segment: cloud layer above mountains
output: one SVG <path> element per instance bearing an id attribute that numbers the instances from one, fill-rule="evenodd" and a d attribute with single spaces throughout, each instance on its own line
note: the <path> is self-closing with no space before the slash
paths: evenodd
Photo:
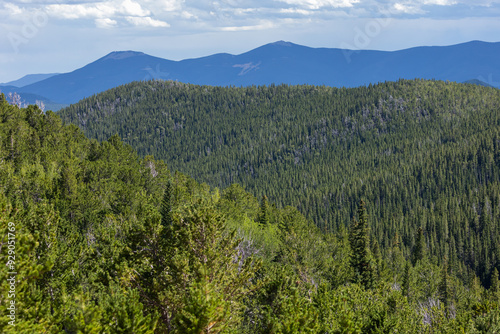
<path id="1" fill-rule="evenodd" d="M 450 44 L 476 39 L 493 41 L 494 36 L 500 36 L 500 0 L 481 0 L 475 1 L 453 0 L 243 0 L 194 1 L 185 0 L 5 0 L 0 5 L 0 31 L 0 82 L 12 78 L 20 61 L 26 62 L 34 51 L 50 72 L 65 70 L 50 67 L 48 62 L 54 55 L 76 53 L 74 61 L 92 60 L 96 56 L 112 50 L 131 49 L 152 53 L 166 58 L 177 59 L 207 55 L 214 52 L 242 52 L 265 43 L 283 39 L 306 45 L 331 47 L 362 46 L 371 49 L 396 49 L 425 44 Z M 364 39 L 364 43 L 355 42 Z"/>

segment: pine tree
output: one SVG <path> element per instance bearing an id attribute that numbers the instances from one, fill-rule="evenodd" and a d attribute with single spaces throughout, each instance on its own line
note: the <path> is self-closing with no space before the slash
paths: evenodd
<path id="1" fill-rule="evenodd" d="M 400 237 L 397 231 L 396 232 L 392 240 L 392 248 L 395 249 L 400 249 L 401 241 Z"/>
<path id="2" fill-rule="evenodd" d="M 259 218 L 259 222 L 262 228 L 268 225 L 269 223 L 269 208 L 268 199 L 266 195 L 263 195 L 261 201 Z"/>
<path id="3" fill-rule="evenodd" d="M 495 267 L 492 273 L 491 280 L 490 293 L 494 301 L 500 301 L 500 288 L 499 273 L 496 267 Z"/>
<path id="4" fill-rule="evenodd" d="M 442 268 L 441 275 L 441 279 L 438 287 L 439 295 L 439 299 L 443 304 L 448 314 L 450 298 L 449 284 L 448 267 L 447 261 L 446 258 Z"/>
<path id="5" fill-rule="evenodd" d="M 479 224 L 481 233 L 488 233 L 490 229 L 491 225 L 490 227 L 491 222 L 490 217 L 491 205 L 487 197 L 482 201 L 481 210 L 481 214 L 479 220 Z"/>
<path id="6" fill-rule="evenodd" d="M 376 279 L 379 280 L 381 279 L 383 270 L 384 262 L 383 264 L 382 256 L 380 250 L 379 244 L 376 240 L 372 243 L 372 247 L 371 251 L 373 256 L 374 265 L 375 269 L 374 270 L 376 274 Z"/>
<path id="7" fill-rule="evenodd" d="M 371 288 L 373 284 L 373 266 L 369 249 L 369 235 L 368 216 L 366 212 L 365 204 L 363 200 L 361 200 L 358 209 L 359 222 L 353 217 L 349 233 L 349 241 L 351 249 L 351 257 L 350 262 L 354 272 L 354 281 L 362 285 L 366 288 Z"/>
<path id="8" fill-rule="evenodd" d="M 408 298 L 409 298 L 410 282 L 410 266 L 408 260 L 405 265 L 404 273 L 403 275 L 402 288 L 401 286 L 402 291 L 402 295 L 407 297 Z"/>
<path id="9" fill-rule="evenodd" d="M 417 228 L 416 239 L 415 245 L 413 249 L 412 256 L 412 265 L 415 266 L 417 262 L 423 260 L 425 255 L 425 240 L 422 227 Z"/>
<path id="10" fill-rule="evenodd" d="M 250 293 L 251 288 L 257 288 L 253 277 L 260 266 L 260 261 L 251 257 L 244 259 L 238 251 L 238 246 L 241 241 L 236 236 L 236 232 L 227 230 L 224 215 L 219 212 L 209 198 L 198 198 L 194 203 L 185 206 L 175 213 L 171 228 L 173 232 L 165 250 L 165 267 L 168 271 L 162 284 L 156 291 L 159 301 L 160 313 L 165 315 L 160 320 L 159 328 L 174 333 L 217 333 L 237 324 L 240 319 L 243 298 Z"/>
<path id="11" fill-rule="evenodd" d="M 164 229 L 172 225 L 172 217 L 173 195 L 173 189 L 172 182 L 169 180 L 166 185 L 164 194 L 163 199 L 161 205 L 161 223 Z"/>

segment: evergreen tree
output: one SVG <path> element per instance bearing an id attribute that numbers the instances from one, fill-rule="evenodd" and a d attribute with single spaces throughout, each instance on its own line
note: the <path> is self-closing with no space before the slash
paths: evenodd
<path id="1" fill-rule="evenodd" d="M 161 257 L 164 261 L 156 277 L 151 278 L 150 270 L 144 272 L 141 276 L 134 279 L 141 291 L 147 292 L 143 297 L 161 316 L 157 328 L 168 333 L 215 333 L 222 332 L 237 325 L 241 321 L 242 301 L 257 284 L 253 278 L 260 265 L 260 261 L 250 256 L 245 257 L 237 251 L 241 240 L 236 238 L 235 231 L 227 231 L 225 218 L 215 207 L 210 194 L 191 198 L 192 203 L 186 203 L 172 215 L 171 237 L 163 247 Z M 152 253 L 153 258 L 157 255 Z"/>
<path id="2" fill-rule="evenodd" d="M 497 302 L 500 302 L 500 288 L 499 273 L 496 267 L 495 267 L 492 273 L 491 278 L 490 294 L 493 300 Z"/>
<path id="3" fill-rule="evenodd" d="M 450 304 L 450 288 L 449 283 L 448 266 L 447 261 L 445 258 L 445 262 L 442 267 L 441 272 L 441 277 L 440 282 L 438 287 L 439 299 L 444 306 L 447 313 L 448 313 L 449 308 Z"/>
<path id="4" fill-rule="evenodd" d="M 371 288 L 373 284 L 373 265 L 371 259 L 369 244 L 369 233 L 368 216 L 366 210 L 364 201 L 361 199 L 358 209 L 358 213 L 359 221 L 353 217 L 349 233 L 349 241 L 351 249 L 351 258 L 350 262 L 354 272 L 354 281 L 360 284 L 366 288 Z"/>
<path id="5" fill-rule="evenodd" d="M 423 234 L 423 230 L 420 226 L 417 230 L 416 237 L 416 241 L 413 249 L 412 256 L 412 265 L 415 266 L 417 262 L 423 260 L 425 255 L 425 238 Z"/>
<path id="6" fill-rule="evenodd" d="M 403 276 L 402 285 L 401 287 L 402 295 L 407 297 L 409 300 L 410 284 L 410 266 L 408 260 L 405 265 Z"/>
<path id="7" fill-rule="evenodd" d="M 488 198 L 487 197 L 483 199 L 481 207 L 481 213 L 479 221 L 480 231 L 480 232 L 484 234 L 490 232 L 490 223 L 491 205 Z"/>
<path id="8" fill-rule="evenodd" d="M 259 218 L 259 222 L 262 228 L 268 225 L 269 223 L 269 208 L 268 199 L 266 195 L 263 195 L 261 201 Z"/>
<path id="9" fill-rule="evenodd" d="M 172 218 L 173 196 L 173 189 L 172 182 L 170 179 L 166 184 L 166 185 L 163 198 L 161 204 L 161 223 L 164 229 L 169 228 L 172 224 Z"/>
<path id="10" fill-rule="evenodd" d="M 379 281 L 382 277 L 383 272 L 384 268 L 384 264 L 380 250 L 379 243 L 375 240 L 372 244 L 372 246 L 371 253 L 373 257 L 373 261 L 375 269 L 376 276 L 376 280 Z"/>

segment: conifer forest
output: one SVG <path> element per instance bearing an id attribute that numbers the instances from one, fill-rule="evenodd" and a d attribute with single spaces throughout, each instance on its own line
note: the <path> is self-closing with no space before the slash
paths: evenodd
<path id="1" fill-rule="evenodd" d="M 353 88 L 275 85 L 242 87 L 212 87 L 157 80 L 130 83 L 87 98 L 56 113 L 32 105 L 22 108 L 10 104 L 4 94 L 0 95 L 0 333 L 184 333 L 189 334 L 234 333 L 500 333 L 500 89 L 416 78 Z"/>

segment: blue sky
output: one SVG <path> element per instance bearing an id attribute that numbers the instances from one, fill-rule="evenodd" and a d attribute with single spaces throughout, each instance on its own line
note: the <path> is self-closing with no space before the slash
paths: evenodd
<path id="1" fill-rule="evenodd" d="M 0 82 L 7 82 L 32 73 L 69 72 L 101 57 L 112 51 L 133 50 L 164 58 L 175 60 L 204 56 L 220 52 L 238 54 L 267 43 L 283 40 L 314 47 L 329 47 L 357 49 L 397 50 L 422 45 L 449 45 L 474 40 L 500 42 L 500 0 L 419 0 L 415 1 L 395 0 L 237 0 L 202 1 L 172 0 L 0 0 Z"/>

